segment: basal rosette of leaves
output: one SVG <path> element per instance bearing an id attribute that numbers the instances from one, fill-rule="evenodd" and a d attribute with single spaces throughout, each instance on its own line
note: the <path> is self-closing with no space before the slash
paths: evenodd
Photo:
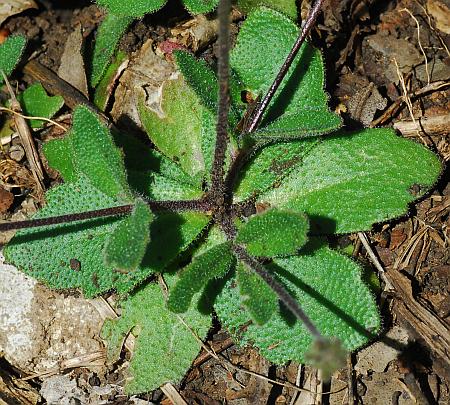
<path id="1" fill-rule="evenodd" d="M 323 91 L 324 72 L 320 52 L 305 44 L 265 115 L 261 126 L 248 143 L 255 149 L 238 175 L 231 191 L 234 208 L 251 201 L 255 212 L 236 214 L 233 218 L 237 236 L 232 237 L 222 232 L 211 212 L 150 212 L 143 202 L 173 201 L 200 199 L 210 192 L 210 174 L 214 160 L 217 80 L 215 72 L 205 63 L 186 53 L 176 53 L 176 60 L 182 74 L 164 83 L 159 113 L 148 108 L 142 99 L 139 104 L 141 119 L 157 151 L 145 149 L 142 144 L 123 134 L 111 134 L 93 113 L 83 106 L 75 109 L 72 130 L 66 138 L 46 144 L 45 153 L 51 166 L 60 171 L 66 182 L 47 192 L 47 205 L 36 216 L 43 217 L 131 204 L 135 208 L 126 216 L 97 219 L 18 232 L 6 250 L 7 259 L 29 274 L 55 288 L 80 288 L 86 296 L 95 296 L 111 289 L 130 294 L 121 304 L 123 311 L 120 319 L 108 322 L 104 329 L 111 361 L 119 354 L 122 340 L 130 331 L 138 335 L 137 348 L 131 360 L 126 391 L 133 393 L 148 391 L 165 382 L 179 379 L 199 350 L 187 328 L 170 329 L 178 313 L 195 328 L 200 339 L 205 336 L 213 306 L 222 323 L 241 344 L 254 344 L 272 362 L 282 364 L 289 360 L 304 362 L 312 339 L 307 329 L 286 310 L 275 294 L 238 253 L 244 251 L 255 261 L 262 257 L 269 273 L 284 286 L 299 303 L 324 337 L 338 338 L 346 349 L 353 350 L 366 343 L 380 328 L 379 314 L 373 295 L 361 279 L 361 268 L 357 263 L 329 248 L 321 235 L 368 230 L 372 224 L 403 215 L 416 196 L 408 190 L 418 184 L 423 195 L 436 181 L 442 167 L 436 156 L 422 146 L 397 136 L 390 129 L 369 129 L 350 134 L 338 131 L 342 120 L 327 107 L 328 95 Z M 226 171 L 240 148 L 249 145 L 242 141 L 238 128 L 246 107 L 241 98 L 243 92 L 257 98 L 266 92 L 298 34 L 298 27 L 281 13 L 262 7 L 251 13 L 243 24 L 231 56 L 231 110 L 228 116 L 231 141 L 227 148 Z M 169 295 L 156 284 L 141 285 L 153 273 L 162 273 L 168 283 Z M 182 253 L 193 259 L 174 277 L 174 260 Z M 172 374 L 164 356 L 170 356 L 172 364 L 182 365 Z M 143 239 L 131 247 L 122 241 L 138 238 Z M 153 357 L 160 367 L 146 367 Z M 155 319 L 159 320 L 158 333 L 153 333 Z M 166 344 L 180 338 L 183 344 Z"/>
<path id="2" fill-rule="evenodd" d="M 270 231 L 259 224 L 260 235 L 254 234 L 252 242 L 261 245 L 253 254 L 273 257 L 272 272 L 292 293 L 325 336 L 338 337 L 349 351 L 366 343 L 380 329 L 380 320 L 373 296 L 361 279 L 361 269 L 358 264 L 327 247 L 323 240 L 314 239 L 315 235 L 342 233 L 369 230 L 373 224 L 403 215 L 411 202 L 418 197 L 410 192 L 412 184 L 419 184 L 423 195 L 436 181 L 442 168 L 436 156 L 420 145 L 399 137 L 391 129 L 369 129 L 351 133 L 340 132 L 341 120 L 327 106 L 328 97 L 323 89 L 324 72 L 320 52 L 305 44 L 265 116 L 261 128 L 252 136 L 255 142 L 262 142 L 237 179 L 233 197 L 235 202 L 243 202 L 255 197 L 257 205 L 276 211 L 278 225 L 282 224 L 284 215 L 291 213 L 309 218 L 303 235 L 290 235 L 285 224 L 278 232 L 275 224 L 271 224 Z M 164 86 L 161 106 L 165 114 L 164 118 L 140 105 L 141 118 L 152 140 L 161 151 L 192 173 L 208 173 L 211 148 L 212 117 L 217 109 L 217 80 L 214 71 L 205 63 L 184 52 L 175 52 L 176 60 L 184 79 L 177 78 Z M 217 295 L 215 309 L 221 321 L 239 341 L 257 346 L 266 357 L 279 365 L 292 359 L 303 363 L 313 337 L 271 298 L 261 305 L 261 297 L 271 296 L 264 283 L 241 262 Z M 232 145 L 239 144 L 239 135 L 235 130 L 245 108 L 241 100 L 242 91 L 249 92 L 255 97 L 263 95 L 272 82 L 298 33 L 298 28 L 283 15 L 267 8 L 259 8 L 249 15 L 242 27 L 231 55 L 231 108 L 229 120 Z M 225 271 L 220 266 L 211 271 L 209 283 L 201 272 L 195 273 L 199 261 L 204 260 L 205 268 L 212 261 L 207 252 L 199 256 L 180 273 L 180 278 L 169 299 L 169 309 L 187 308 L 189 297 L 180 293 L 186 283 L 197 292 L 209 285 L 220 285 Z M 191 129 L 191 134 L 184 132 L 181 139 L 191 140 L 187 157 L 183 143 L 164 133 L 176 133 L 176 126 Z M 195 117 L 178 113 L 181 93 L 188 94 L 189 107 L 181 106 L 195 112 Z M 244 221 L 243 229 L 249 230 L 251 223 L 259 214 Z M 293 245 L 297 248 L 286 256 L 286 248 Z M 299 228 L 294 219 L 290 218 L 290 227 Z M 250 328 L 239 328 L 250 321 L 254 322 Z M 196 100 L 186 86 L 190 87 L 197 95 Z M 306 229 L 311 240 L 306 243 Z M 245 246 L 252 254 L 252 244 Z M 244 240 L 243 233 L 235 241 Z M 233 145 L 228 153 L 236 152 Z"/>

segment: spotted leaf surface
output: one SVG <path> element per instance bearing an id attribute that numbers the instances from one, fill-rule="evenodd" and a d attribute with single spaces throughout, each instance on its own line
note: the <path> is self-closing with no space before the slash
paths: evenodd
<path id="1" fill-rule="evenodd" d="M 268 109 L 257 135 L 258 137 L 279 138 L 293 138 L 327 133 L 341 127 L 341 118 L 330 111 L 327 105 L 328 97 L 323 88 L 324 84 L 324 68 L 321 53 L 305 43 L 300 50 L 289 72 L 283 81 Z M 299 28 L 288 18 L 280 13 L 265 7 L 261 7 L 250 13 L 239 33 L 236 45 L 231 54 L 231 66 L 247 89 L 256 95 L 264 96 L 276 76 L 298 35 Z"/>
<path id="2" fill-rule="evenodd" d="M 14 35 L 7 38 L 0 46 L 0 70 L 2 70 L 6 76 L 9 76 L 13 71 L 16 66 L 19 62 L 25 47 L 26 43 L 26 38 L 22 36 Z M 0 74 L 0 83 L 1 85 L 4 81 L 3 75 Z"/>
<path id="3" fill-rule="evenodd" d="M 266 323 L 278 309 L 278 298 L 274 292 L 266 283 L 262 278 L 244 264 L 239 262 L 236 272 L 236 279 L 239 291 L 241 302 L 255 324 L 262 325 Z"/>
<path id="4" fill-rule="evenodd" d="M 330 249 L 317 240 L 313 240 L 301 251 L 299 256 L 277 259 L 268 268 L 296 299 L 324 336 L 339 338 L 346 350 L 352 350 L 366 343 L 370 337 L 378 331 L 380 326 L 380 319 L 375 301 L 369 290 L 361 280 L 361 268 L 350 259 Z M 307 329 L 288 312 L 283 306 L 262 326 L 251 324 L 245 328 L 239 328 L 252 320 L 246 310 L 237 310 L 240 304 L 240 293 L 232 278 L 223 289 L 216 302 L 216 312 L 223 325 L 243 344 L 252 344 L 259 348 L 262 355 L 276 364 L 283 364 L 290 360 L 305 363 L 305 355 L 313 340 Z"/>
<path id="5" fill-rule="evenodd" d="M 154 217 L 149 208 L 148 204 L 141 199 L 136 199 L 134 203 L 134 208 L 132 212 L 129 216 L 118 223 L 111 234 L 107 237 L 103 253 L 106 266 L 111 267 L 117 270 L 126 272 L 133 271 L 140 265 L 145 254 L 150 237 L 150 224 Z"/>
<path id="6" fill-rule="evenodd" d="M 224 243 L 215 246 L 203 253 L 198 255 L 193 259 L 192 263 L 185 267 L 181 272 L 180 277 L 175 286 L 171 291 L 168 304 L 169 309 L 178 313 L 185 312 L 189 307 L 193 295 L 202 289 L 209 280 L 225 276 L 232 266 L 235 260 L 233 255 L 230 250 L 230 243 Z"/>
<path id="7" fill-rule="evenodd" d="M 127 15 L 122 16 L 109 13 L 105 18 L 100 25 L 97 32 L 91 64 L 90 81 L 90 85 L 94 87 L 97 86 L 105 73 L 121 38 L 124 33 L 133 20 L 133 18 Z M 128 4 L 124 2 L 123 4 Z"/>
<path id="8" fill-rule="evenodd" d="M 159 285 L 151 283 L 142 288 L 126 300 L 121 302 L 122 316 L 116 320 L 106 320 L 102 332 L 102 337 L 107 341 L 108 357 L 110 361 L 118 360 L 124 339 L 130 331 L 137 337 L 135 346 L 131 358 L 125 385 L 125 391 L 129 394 L 135 394 L 151 391 L 168 382 L 177 383 L 185 374 L 199 352 L 201 347 L 198 339 L 204 339 L 211 325 L 211 317 L 198 312 L 195 305 L 180 317 L 167 309 L 165 296 Z M 170 289 L 174 285 L 175 277 L 168 275 L 163 276 Z M 198 301 L 198 295 L 195 295 L 194 302 Z"/>
<path id="9" fill-rule="evenodd" d="M 127 2 L 120 0 L 95 0 L 98 4 L 107 8 L 110 13 L 135 17 L 141 17 L 147 13 L 151 13 L 156 11 L 166 4 L 166 0 L 135 0 Z M 214 10 L 218 3 L 218 0 L 184 0 L 183 2 L 187 10 L 194 14 L 206 13 Z"/>
<path id="10" fill-rule="evenodd" d="M 391 129 L 367 129 L 351 134 L 342 133 L 332 137 L 326 137 L 307 154 L 281 183 L 260 196 L 259 202 L 266 206 L 275 206 L 305 212 L 311 220 L 311 231 L 322 233 L 345 233 L 370 229 L 373 224 L 397 217 L 406 213 L 408 204 L 428 190 L 435 182 L 441 170 L 441 164 L 434 154 L 419 144 L 397 136 Z M 418 192 L 413 191 L 415 184 Z"/>
<path id="11" fill-rule="evenodd" d="M 294 255 L 307 241 L 307 235 L 309 228 L 309 222 L 305 214 L 273 208 L 250 217 L 247 222 L 243 224 L 239 230 L 236 238 L 236 242 L 244 245 L 249 253 L 256 256 L 269 256 L 267 257 Z"/>
<path id="12" fill-rule="evenodd" d="M 187 248 L 207 224 L 209 218 L 199 213 L 178 214 L 166 213 L 156 216 L 150 227 L 150 242 L 140 266 L 131 272 L 125 273 L 111 265 L 105 265 L 103 252 L 106 241 L 124 217 L 96 219 L 19 231 L 10 243 L 5 249 L 5 258 L 23 271 L 55 289 L 80 288 L 88 298 L 113 289 L 121 293 L 126 293 L 153 273 L 162 270 L 182 251 Z M 81 174 L 76 182 L 63 184 L 52 189 L 46 193 L 47 205 L 37 213 L 35 218 L 42 218 L 121 205 L 119 201 L 103 193 L 94 187 L 88 178 Z"/>

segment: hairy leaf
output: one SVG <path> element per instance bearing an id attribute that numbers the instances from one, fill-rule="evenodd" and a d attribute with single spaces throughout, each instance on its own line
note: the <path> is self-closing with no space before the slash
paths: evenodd
<path id="1" fill-rule="evenodd" d="M 291 138 L 315 135 L 327 133 L 341 127 L 341 119 L 335 114 L 329 111 L 327 104 L 328 98 L 323 89 L 324 83 L 324 68 L 320 52 L 306 43 L 302 47 L 289 72 L 283 81 L 266 114 L 257 137 L 281 138 Z M 253 94 L 262 96 L 266 93 L 276 76 L 297 37 L 299 29 L 290 19 L 275 11 L 262 7 L 250 13 L 239 33 L 236 46 L 231 53 L 231 66 L 241 80 Z"/>
<path id="2" fill-rule="evenodd" d="M 180 277 L 175 286 L 171 291 L 168 303 L 168 306 L 171 311 L 179 313 L 185 312 L 189 307 L 192 298 L 194 294 L 202 289 L 210 279 L 223 277 L 229 271 L 235 260 L 233 255 L 230 250 L 230 243 L 225 243 L 218 245 L 195 257 L 192 262 L 182 270 Z"/>
<path id="3" fill-rule="evenodd" d="M 195 92 L 199 98 L 202 104 L 215 114 L 218 107 L 218 94 L 219 86 L 217 78 L 212 69 L 202 60 L 197 60 L 194 56 L 187 52 L 181 51 L 174 52 L 176 62 L 187 83 Z M 229 117 L 230 125 L 236 126 L 238 121 L 238 112 L 232 107 L 230 110 Z M 236 94 L 240 94 L 240 90 L 236 81 L 231 81 L 231 92 L 234 93 L 236 99 Z"/>
<path id="4" fill-rule="evenodd" d="M 192 176 L 202 175 L 205 169 L 205 165 L 201 149 L 202 117 L 202 107 L 192 89 L 181 78 L 166 81 L 163 86 L 161 104 L 159 110 L 152 110 L 144 105 L 143 99 L 139 104 L 139 110 L 141 121 L 146 131 L 159 150 L 182 167 L 185 172 Z"/>
<path id="5" fill-rule="evenodd" d="M 201 347 L 199 340 L 204 339 L 211 325 L 211 319 L 209 315 L 202 315 L 194 306 L 181 316 L 185 324 L 181 322 L 180 317 L 167 309 L 166 302 L 160 287 L 155 284 L 148 284 L 121 303 L 122 311 L 121 317 L 116 320 L 107 320 L 103 327 L 102 336 L 108 343 L 108 361 L 118 360 L 124 339 L 130 331 L 137 337 L 135 347 L 131 358 L 124 390 L 129 394 L 136 394 L 153 390 L 167 382 L 176 383 L 183 377 L 197 355 Z M 173 285 L 175 280 L 175 276 L 165 275 L 164 277 L 170 289 Z M 194 301 L 199 300 L 197 295 Z"/>
<path id="6" fill-rule="evenodd" d="M 260 6 L 264 5 L 274 9 L 282 12 L 288 16 L 292 19 L 297 19 L 297 11 L 296 0 L 237 0 L 236 3 L 238 8 L 244 12 L 247 13 Z"/>
<path id="7" fill-rule="evenodd" d="M 314 240 L 303 248 L 300 255 L 281 259 L 276 259 L 269 269 L 298 301 L 302 307 L 323 335 L 340 339 L 346 349 L 351 351 L 364 344 L 379 330 L 380 322 L 376 304 L 369 290 L 361 280 L 361 268 L 350 259 L 331 250 L 322 243 Z M 231 279 L 223 289 L 216 302 L 215 309 L 223 325 L 243 344 L 251 343 L 258 347 L 262 355 L 276 364 L 283 364 L 290 360 L 305 363 L 305 354 L 313 339 L 305 327 L 290 314 L 283 306 L 262 326 L 250 325 L 244 329 L 239 328 L 248 324 L 250 317 L 246 311 L 237 311 L 240 301 L 238 288 L 234 287 Z"/>
<path id="8" fill-rule="evenodd" d="M 79 178 L 75 170 L 73 158 L 73 154 L 74 154 L 70 135 L 68 135 L 63 138 L 50 141 L 44 144 L 43 149 L 45 157 L 46 157 L 50 167 L 60 172 L 61 175 L 66 183 L 70 182 L 74 182 Z"/>
<path id="9" fill-rule="evenodd" d="M 196 14 L 207 13 L 212 11 L 217 7 L 219 0 L 183 0 L 183 2 L 185 6 L 191 13 Z"/>
<path id="10" fill-rule="evenodd" d="M 135 199 L 134 208 L 130 216 L 119 222 L 111 234 L 107 237 L 103 253 L 104 257 L 105 265 L 125 272 L 135 270 L 141 263 L 147 248 L 150 237 L 150 224 L 154 217 L 149 208 L 148 204 L 141 199 Z"/>
<path id="11" fill-rule="evenodd" d="M 309 223 L 306 214 L 273 208 L 251 217 L 242 226 L 239 230 L 236 238 L 236 242 L 244 245 L 249 253 L 256 256 L 266 256 L 268 257 L 294 255 L 307 241 L 307 233 L 309 229 Z"/>
<path id="12" fill-rule="evenodd" d="M 24 114 L 30 116 L 36 116 L 50 119 L 61 109 L 64 104 L 64 99 L 60 96 L 48 96 L 42 85 L 39 83 L 35 83 L 29 87 L 23 92 L 18 95 L 17 98 L 21 105 Z M 43 124 L 43 120 L 30 120 L 29 123 L 34 128 L 40 128 Z"/>
<path id="13" fill-rule="evenodd" d="M 18 35 L 14 35 L 8 37 L 0 46 L 0 69 L 7 76 L 11 75 L 14 69 L 19 62 L 26 45 L 26 38 L 22 36 Z M 0 74 L 0 83 L 1 85 L 4 81 L 3 75 Z"/>
<path id="14" fill-rule="evenodd" d="M 277 143 L 266 146 L 259 150 L 251 160 L 244 166 L 239 179 L 235 187 L 234 197 L 236 201 L 240 201 L 257 196 L 271 187 L 278 185 L 287 174 L 296 167 L 313 147 L 317 144 L 318 140 L 316 139 L 306 139 L 299 141 L 294 141 L 287 143 Z"/>
<path id="15" fill-rule="evenodd" d="M 75 169 L 88 177 L 96 188 L 109 196 L 116 197 L 124 201 L 132 201 L 132 195 L 127 182 L 124 164 L 121 154 L 116 146 L 108 129 L 102 124 L 97 116 L 85 106 L 76 107 L 73 117 L 73 126 L 70 134 L 74 155 L 74 163 Z"/>
<path id="16" fill-rule="evenodd" d="M 126 53 L 119 49 L 112 57 L 111 62 L 106 68 L 99 81 L 95 85 L 93 100 L 94 104 L 102 111 L 106 110 L 108 106 L 108 102 L 110 101 L 110 95 L 116 83 L 115 82 L 117 78 L 118 71 L 123 62 L 127 60 L 128 56 Z"/>
<path id="17" fill-rule="evenodd" d="M 240 262 L 237 267 L 236 278 L 242 305 L 244 306 L 253 321 L 258 325 L 262 325 L 266 323 L 277 310 L 278 306 L 278 298 L 274 292 L 263 279 L 244 264 Z"/>
<path id="18" fill-rule="evenodd" d="M 168 0 L 135 0 L 131 1 L 115 0 L 95 0 L 99 5 L 106 7 L 108 11 L 112 14 L 119 16 L 141 17 L 148 13 L 154 12 L 161 8 L 166 2 Z"/>
<path id="19" fill-rule="evenodd" d="M 125 2 L 121 0 L 95 0 L 99 5 L 104 6 L 112 13 L 119 15 L 123 15 L 135 17 L 141 17 L 145 14 L 154 12 L 164 6 L 167 0 L 136 0 Z M 218 4 L 218 0 L 183 0 L 184 5 L 191 13 L 196 14 L 211 12 Z"/>
<path id="20" fill-rule="evenodd" d="M 182 214 L 162 213 L 156 216 L 150 227 L 150 241 L 142 263 L 135 271 L 125 274 L 110 266 L 104 266 L 103 251 L 106 241 L 117 225 L 123 218 L 103 218 L 19 231 L 10 243 L 5 249 L 5 255 L 9 261 L 28 274 L 43 282 L 52 288 L 60 289 L 81 288 L 86 297 L 92 297 L 115 288 L 119 293 L 126 293 L 153 273 L 161 271 L 181 252 L 189 246 L 210 220 L 205 215 L 198 213 L 188 213 Z M 93 186 L 89 179 L 81 174 L 76 182 L 64 184 L 53 188 L 46 193 L 47 205 L 37 213 L 35 218 L 42 218 L 70 213 L 75 213 L 121 205 L 118 200 L 103 193 Z"/>
<path id="21" fill-rule="evenodd" d="M 133 20 L 133 18 L 127 15 L 118 15 L 109 13 L 102 22 L 99 27 L 97 33 L 91 62 L 90 83 L 91 87 L 96 87 L 102 78 L 113 56 L 117 46 L 122 36 Z M 130 4 L 130 2 L 123 2 L 123 4 Z"/>
<path id="22" fill-rule="evenodd" d="M 259 201 L 262 204 L 306 212 L 311 220 L 311 228 L 314 232 L 327 233 L 344 233 L 370 229 L 373 223 L 384 221 L 405 214 L 408 204 L 428 190 L 435 182 L 441 170 L 441 164 L 436 156 L 421 145 L 399 137 L 391 129 L 367 129 L 351 134 L 341 134 L 324 139 L 310 151 L 281 184 L 260 196 Z M 415 184 L 420 190 L 417 195 L 411 189 Z"/>

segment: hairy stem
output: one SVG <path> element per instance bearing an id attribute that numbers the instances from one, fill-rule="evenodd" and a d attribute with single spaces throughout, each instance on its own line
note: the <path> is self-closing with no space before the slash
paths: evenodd
<path id="1" fill-rule="evenodd" d="M 314 324 L 298 303 L 286 290 L 281 284 L 272 277 L 261 263 L 253 257 L 240 245 L 233 245 L 233 250 L 237 258 L 246 264 L 265 281 L 272 290 L 276 293 L 278 297 L 283 303 L 295 316 L 299 320 L 303 323 L 313 337 L 318 340 L 323 340 L 323 337 Z"/>
<path id="2" fill-rule="evenodd" d="M 213 199 L 223 198 L 224 192 L 224 164 L 228 142 L 228 124 L 229 102 L 230 97 L 229 92 L 229 28 L 231 5 L 231 0 L 220 0 L 218 8 L 219 27 L 218 40 L 219 49 L 218 62 L 218 79 L 219 83 L 217 129 L 216 136 L 216 141 L 213 165 L 211 176 L 211 191 Z"/>
<path id="3" fill-rule="evenodd" d="M 0 223 L 0 232 L 18 229 L 30 228 L 53 225 L 97 218 L 124 215 L 129 213 L 135 208 L 133 204 L 119 206 L 83 212 L 50 217 L 46 218 L 26 220 L 22 221 Z M 172 211 L 176 212 L 189 211 L 196 211 L 207 212 L 212 210 L 212 206 L 208 201 L 202 200 L 184 200 L 182 201 L 147 201 L 148 204 L 152 211 Z"/>
<path id="4" fill-rule="evenodd" d="M 258 127 L 261 122 L 263 115 L 276 92 L 281 84 L 299 51 L 306 38 L 313 26 L 320 12 L 324 0 L 317 0 L 312 7 L 303 27 L 297 39 L 279 71 L 279 72 L 271 86 L 262 101 L 258 104 L 250 118 L 247 128 L 244 128 L 244 133 L 253 133 Z"/>

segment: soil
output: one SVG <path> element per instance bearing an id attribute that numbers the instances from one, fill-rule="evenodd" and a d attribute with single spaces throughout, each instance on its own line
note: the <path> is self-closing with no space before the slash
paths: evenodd
<path id="1" fill-rule="evenodd" d="M 271 382 L 267 379 L 288 382 L 316 392 L 320 378 L 316 370 L 293 363 L 282 367 L 274 367 L 252 349 L 235 347 L 217 323 L 207 342 L 240 370 L 201 352 L 184 379 L 176 388 L 188 403 L 197 404 L 370 404 L 450 404 L 450 373 L 448 328 L 450 324 L 450 265 L 449 232 L 450 192 L 446 163 L 450 158 L 449 129 L 450 101 L 450 2 L 446 0 L 328 0 L 312 37 L 313 43 L 322 50 L 327 66 L 327 87 L 331 107 L 340 112 L 347 128 L 353 129 L 365 126 L 394 126 L 402 135 L 424 144 L 440 156 L 444 169 L 442 176 L 431 192 L 410 208 L 407 216 L 376 226 L 367 236 L 372 253 L 361 244 L 361 235 L 348 235 L 332 241 L 338 248 L 353 251 L 353 256 L 376 272 L 369 254 L 374 253 L 384 271 L 377 298 L 382 312 L 383 333 L 376 341 L 349 357 L 348 366 L 335 374 L 330 384 L 322 386 L 323 396 L 316 396 Z M 130 399 L 121 392 L 122 373 L 131 352 L 124 350 L 122 363 L 106 367 L 101 361 L 61 368 L 62 373 L 39 374 L 26 380 L 19 379 L 29 374 L 33 356 L 53 346 L 44 330 L 39 336 L 47 346 L 35 340 L 36 349 L 29 359 L 4 357 L 0 351 L 0 404 L 86 403 L 95 404 L 172 403 L 160 390 Z M 50 69 L 57 71 L 68 35 L 80 24 L 88 48 L 105 13 L 87 1 L 62 1 L 39 0 L 39 8 L 27 10 L 6 20 L 1 27 L 12 33 L 22 33 L 29 39 L 28 54 Z M 0 189 L 0 219 L 20 219 L 33 213 L 42 203 L 37 194 L 29 163 L 24 157 L 11 158 L 20 145 L 16 139 L 0 148 L 0 179 L 13 187 Z M 138 50 L 151 37 L 154 47 L 164 49 L 173 32 L 190 18 L 174 0 L 161 11 L 133 23 L 121 42 L 121 49 L 130 54 Z M 210 61 L 214 58 L 214 37 L 196 53 Z M 37 133 L 37 143 L 61 135 L 55 128 Z M 22 89 L 34 80 L 19 70 L 16 76 L 18 88 Z M 59 181 L 58 174 L 48 169 L 48 187 Z M 62 122 L 70 123 L 70 108 L 61 111 Z M 49 299 L 59 301 L 60 297 L 42 298 L 48 292 L 40 291 L 41 303 Z M 5 244 L 12 234 L 6 233 L 0 237 L 0 244 Z M 69 309 L 61 322 L 70 322 L 66 316 L 73 316 Z M 238 16 L 233 24 L 237 32 L 240 20 Z M 301 8 L 307 8 L 308 2 L 304 1 Z"/>

